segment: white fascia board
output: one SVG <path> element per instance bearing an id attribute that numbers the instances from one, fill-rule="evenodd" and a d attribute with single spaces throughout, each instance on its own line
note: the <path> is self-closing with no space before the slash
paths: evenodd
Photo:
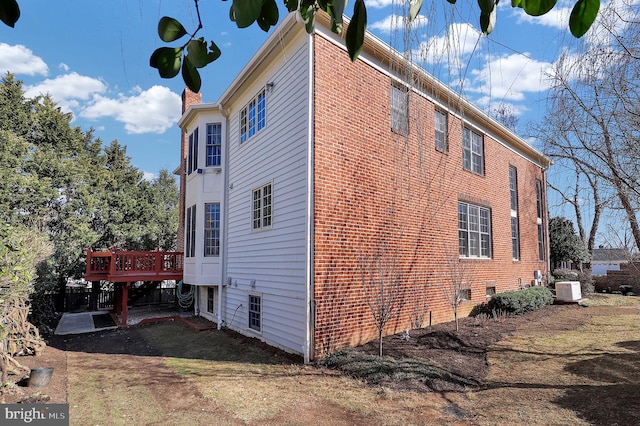
<path id="1" fill-rule="evenodd" d="M 182 130 L 186 132 L 189 126 L 201 113 L 206 112 L 218 112 L 224 114 L 222 109 L 220 105 L 216 103 L 202 103 L 200 104 L 192 104 L 184 113 L 179 120 L 177 124 Z"/>

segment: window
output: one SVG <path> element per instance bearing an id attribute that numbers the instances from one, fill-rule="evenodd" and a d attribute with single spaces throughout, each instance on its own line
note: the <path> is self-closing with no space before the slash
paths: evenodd
<path id="1" fill-rule="evenodd" d="M 185 257 L 195 257 L 195 244 L 196 222 L 196 206 L 194 205 L 186 209 L 186 241 Z"/>
<path id="2" fill-rule="evenodd" d="M 261 331 L 261 296 L 257 295 L 249 295 L 249 328 L 257 331 Z"/>
<path id="3" fill-rule="evenodd" d="M 403 87 L 392 84 L 390 91 L 391 124 L 391 127 L 393 131 L 406 135 L 409 129 L 408 114 L 408 91 L 406 87 Z"/>
<path id="4" fill-rule="evenodd" d="M 219 256 L 220 248 L 220 203 L 206 203 L 205 208 L 204 235 L 204 256 Z"/>
<path id="5" fill-rule="evenodd" d="M 539 256 L 539 260 L 541 261 L 545 260 L 544 232 L 543 223 L 543 202 L 542 183 L 540 180 L 536 180 L 536 190 L 537 212 L 538 241 Z"/>
<path id="6" fill-rule="evenodd" d="M 517 169 L 511 165 L 509 168 L 509 178 L 510 198 L 511 220 L 512 255 L 513 259 L 517 260 L 520 259 L 519 231 L 518 214 L 518 200 L 517 177 Z"/>
<path id="7" fill-rule="evenodd" d="M 489 297 L 490 297 L 496 294 L 496 287 L 494 286 L 487 286 L 486 289 L 486 296 Z"/>
<path id="8" fill-rule="evenodd" d="M 206 166 L 221 166 L 221 138 L 222 140 L 221 123 L 216 123 L 214 124 L 207 124 L 206 154 Z"/>
<path id="9" fill-rule="evenodd" d="M 511 210 L 517 212 L 518 208 L 518 201 L 517 178 L 517 169 L 511 165 L 509 168 L 509 177 L 510 199 L 510 204 Z"/>
<path id="10" fill-rule="evenodd" d="M 198 169 L 198 128 L 196 128 L 193 133 L 189 137 L 188 147 L 187 170 L 187 175 L 189 175 Z"/>
<path id="11" fill-rule="evenodd" d="M 518 218 L 511 216 L 511 228 L 512 250 L 512 256 L 514 260 L 520 260 L 519 245 L 519 231 Z"/>
<path id="12" fill-rule="evenodd" d="M 447 113 L 435 110 L 434 122 L 435 134 L 435 146 L 438 150 L 447 152 L 448 148 L 448 126 Z"/>
<path id="13" fill-rule="evenodd" d="M 255 229 L 267 228 L 271 227 L 272 221 L 272 187 L 270 183 L 253 191 L 252 220 L 252 228 Z"/>
<path id="14" fill-rule="evenodd" d="M 243 143 L 253 136 L 259 131 L 263 129 L 266 125 L 266 93 L 264 89 L 240 111 L 240 142 Z"/>
<path id="15" fill-rule="evenodd" d="M 471 300 L 471 289 L 470 288 L 466 288 L 462 289 L 458 289 L 459 299 L 463 301 L 466 300 Z"/>
<path id="16" fill-rule="evenodd" d="M 491 228 L 490 224 L 491 218 L 490 209 L 470 204 L 463 202 L 459 202 L 459 254 L 461 257 L 480 258 L 491 258 Z"/>
<path id="17" fill-rule="evenodd" d="M 473 131 L 466 127 L 463 127 L 463 168 L 484 176 L 484 159 L 483 136 Z"/>
<path id="18" fill-rule="evenodd" d="M 218 296 L 218 288 L 216 287 L 208 287 L 207 290 L 207 312 L 214 314 L 217 314 Z"/>

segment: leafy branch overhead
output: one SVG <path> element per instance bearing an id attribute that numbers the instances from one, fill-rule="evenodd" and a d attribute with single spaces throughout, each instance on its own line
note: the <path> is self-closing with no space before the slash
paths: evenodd
<path id="1" fill-rule="evenodd" d="M 196 38 L 196 35 L 203 27 L 198 6 L 198 0 L 194 0 L 198 18 L 198 28 L 190 35 L 179 21 L 170 17 L 162 17 L 158 24 L 158 34 L 164 42 L 170 43 L 189 35 L 189 40 L 180 47 L 162 47 L 155 50 L 150 59 L 150 65 L 157 69 L 161 78 L 174 78 L 181 70 L 184 82 L 193 92 L 198 92 L 202 84 L 198 69 L 206 66 L 221 56 L 221 51 L 213 41 L 206 43 L 203 37 Z M 229 18 L 240 28 L 246 28 L 256 23 L 265 33 L 279 21 L 279 10 L 275 0 L 230 0 Z M 288 12 L 299 11 L 309 34 L 313 31 L 315 15 L 320 9 L 331 16 L 331 30 L 337 34 L 343 34 L 343 15 L 348 0 L 283 0 Z M 362 49 L 367 25 L 367 13 L 364 0 L 355 0 L 353 13 L 345 35 L 345 41 L 350 59 L 355 62 Z M 600 0 L 577 0 L 572 10 L 568 23 L 571 33 L 576 37 L 582 37 L 594 22 L 600 7 Z M 477 0 L 480 11 L 479 22 L 483 34 L 491 33 L 496 23 L 498 0 Z M 512 7 L 520 7 L 527 15 L 538 16 L 546 14 L 556 6 L 557 0 L 511 0 Z M 17 0 L 0 0 L 0 21 L 13 28 L 20 16 L 20 12 Z M 410 21 L 413 21 L 419 13 L 424 0 L 407 0 L 409 4 Z M 457 0 L 447 0 L 450 4 L 455 4 Z"/>

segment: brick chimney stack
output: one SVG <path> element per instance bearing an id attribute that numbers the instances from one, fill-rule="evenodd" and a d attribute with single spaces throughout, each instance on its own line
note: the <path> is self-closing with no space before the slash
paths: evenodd
<path id="1" fill-rule="evenodd" d="M 177 251 L 184 251 L 185 214 L 186 208 L 185 204 L 186 200 L 186 161 L 188 153 L 188 137 L 187 133 L 183 132 L 181 134 L 181 158 L 179 170 L 179 188 L 180 192 L 179 207 L 179 221 L 176 240 Z M 183 115 L 190 105 L 199 104 L 202 102 L 202 96 L 200 92 L 196 93 L 193 92 L 186 87 L 182 94 L 182 111 Z"/>

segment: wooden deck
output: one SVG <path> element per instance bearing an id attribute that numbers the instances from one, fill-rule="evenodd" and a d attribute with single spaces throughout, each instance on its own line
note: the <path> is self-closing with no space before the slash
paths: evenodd
<path id="1" fill-rule="evenodd" d="M 85 280 L 90 281 L 128 282 L 147 281 L 179 280 L 183 277 L 183 252 L 168 252 L 154 251 L 150 252 L 140 251 L 119 251 L 115 249 L 104 252 L 94 252 L 91 248 L 87 248 L 87 254 Z"/>
<path id="2" fill-rule="evenodd" d="M 114 283 L 114 313 L 120 322 L 120 326 L 127 326 L 128 305 L 127 305 L 129 290 L 133 283 L 140 281 L 155 282 L 166 280 L 181 280 L 183 276 L 183 252 L 167 252 L 155 251 L 151 252 L 135 251 L 119 251 L 114 248 L 105 252 L 94 252 L 91 248 L 87 248 L 85 280 L 92 282 L 92 292 L 99 292 L 99 281 L 108 281 Z"/>

